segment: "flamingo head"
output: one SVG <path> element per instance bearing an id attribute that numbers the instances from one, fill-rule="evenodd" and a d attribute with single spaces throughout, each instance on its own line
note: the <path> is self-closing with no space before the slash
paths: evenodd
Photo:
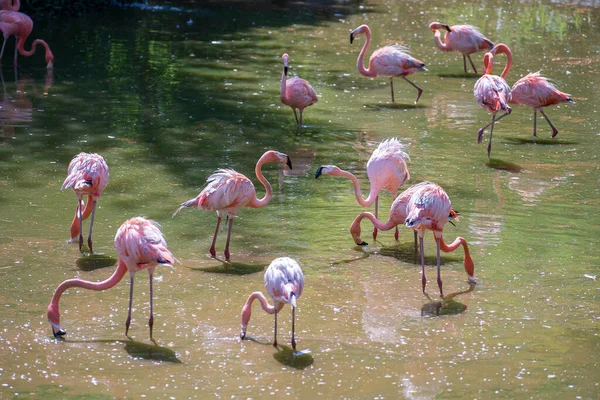
<path id="1" fill-rule="evenodd" d="M 288 63 L 289 55 L 286 53 L 285 52 L 282 56 L 282 59 L 284 67 L 284 75 L 287 76 L 288 68 Z"/>
<path id="2" fill-rule="evenodd" d="M 54 337 L 58 338 L 66 334 L 66 331 L 60 327 L 60 315 L 58 305 L 50 304 L 48 308 L 47 314 L 48 320 L 51 325 Z"/>
<path id="3" fill-rule="evenodd" d="M 444 29 L 448 31 L 449 32 L 451 32 L 451 29 L 449 25 L 440 23 L 441 22 L 433 22 L 429 25 L 429 29 L 433 32 L 438 31 L 436 30 Z"/>
<path id="4" fill-rule="evenodd" d="M 51 52 L 49 48 L 46 53 L 45 60 L 47 64 L 47 69 L 52 69 L 53 67 L 54 61 L 54 57 L 52 52 Z"/>
<path id="5" fill-rule="evenodd" d="M 494 55 L 490 52 L 489 52 L 484 55 L 484 61 L 483 74 L 492 74 L 493 63 L 494 59 Z"/>
<path id="6" fill-rule="evenodd" d="M 370 34 L 370 30 L 368 26 L 364 24 L 355 29 L 350 33 L 350 43 L 352 44 L 354 39 L 356 35 L 363 34 Z"/>
<path id="7" fill-rule="evenodd" d="M 265 152 L 261 158 L 265 161 L 263 162 L 272 163 L 278 162 L 284 164 L 286 164 L 291 170 L 292 168 L 292 164 L 291 160 L 289 156 L 283 153 L 282 153 L 272 150 Z"/>
<path id="8" fill-rule="evenodd" d="M 295 286 L 292 284 L 286 284 L 284 287 L 284 297 L 289 304 L 293 307 L 296 307 L 297 295 L 295 290 Z"/>
<path id="9" fill-rule="evenodd" d="M 467 254 L 465 255 L 464 266 L 465 270 L 468 276 L 468 278 L 470 282 L 475 282 L 474 273 L 474 264 L 472 258 Z"/>
<path id="10" fill-rule="evenodd" d="M 350 232 L 353 239 L 355 243 L 356 244 L 360 246 L 364 246 L 368 245 L 368 243 L 363 241 L 360 236 L 361 233 L 360 220 L 357 218 L 352 224 L 350 228 Z"/>
<path id="11" fill-rule="evenodd" d="M 315 178 L 317 179 L 322 175 L 339 175 L 340 171 L 341 171 L 340 168 L 334 165 L 325 165 L 318 167 L 318 168 L 315 174 Z"/>

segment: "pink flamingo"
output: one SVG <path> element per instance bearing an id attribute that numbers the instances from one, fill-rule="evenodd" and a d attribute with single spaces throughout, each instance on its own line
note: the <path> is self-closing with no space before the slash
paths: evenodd
<path id="1" fill-rule="evenodd" d="M 0 10 L 17 11 L 19 11 L 20 7 L 20 0 L 0 0 Z"/>
<path id="2" fill-rule="evenodd" d="M 318 101 L 318 98 L 316 93 L 310 84 L 305 80 L 298 77 L 287 79 L 288 65 L 289 56 L 286 52 L 282 57 L 284 67 L 281 80 L 280 91 L 280 99 L 282 103 L 292 107 L 296 121 L 297 127 L 302 132 L 302 117 L 304 108 L 310 106 Z M 296 109 L 299 109 L 300 117 L 297 116 Z"/>
<path id="3" fill-rule="evenodd" d="M 511 113 L 511 109 L 508 103 L 510 96 L 510 88 L 506 82 L 505 79 L 512 65 L 512 54 L 507 45 L 501 43 L 497 45 L 489 52 L 484 55 L 484 75 L 478 79 L 474 87 L 474 95 L 479 105 L 492 113 L 492 122 L 478 130 L 478 143 L 482 142 L 483 135 L 485 128 L 491 124 L 490 136 L 488 147 L 488 157 L 490 157 L 492 140 L 493 128 L 496 121 Z M 492 70 L 494 55 L 505 53 L 507 57 L 507 63 L 501 75 L 492 75 Z M 496 118 L 496 113 L 502 109 L 506 112 L 498 118 Z"/>
<path id="4" fill-rule="evenodd" d="M 466 57 L 468 59 L 475 73 L 478 73 L 470 55 L 479 51 L 486 50 L 491 50 L 495 45 L 492 41 L 488 39 L 480 32 L 478 28 L 470 25 L 457 25 L 451 26 L 437 22 L 433 22 L 429 25 L 429 29 L 434 33 L 434 38 L 435 44 L 440 50 L 448 52 L 452 51 L 456 51 L 462 54 L 463 60 L 464 72 L 467 73 Z M 441 41 L 441 28 L 446 30 L 444 42 Z"/>
<path id="5" fill-rule="evenodd" d="M 68 167 L 68 175 L 63 184 L 61 190 L 69 188 L 73 189 L 78 199 L 78 203 L 75 215 L 71 225 L 71 238 L 68 242 L 74 242 L 78 238 L 80 251 L 82 251 L 83 239 L 82 228 L 83 230 L 83 220 L 87 219 L 91 213 L 90 227 L 88 239 L 88 245 L 91 253 L 93 253 L 92 242 L 92 232 L 97 201 L 107 185 L 109 176 L 108 166 L 102 156 L 94 153 L 87 153 L 81 152 L 73 158 Z M 83 196 L 88 195 L 88 200 L 84 207 Z"/>
<path id="6" fill-rule="evenodd" d="M 54 57 L 48 45 L 44 40 L 38 39 L 34 40 L 29 51 L 25 50 L 24 45 L 33 28 L 33 22 L 30 17 L 22 13 L 15 11 L 0 10 L 0 31 L 2 31 L 4 38 L 3 44 L 0 53 L 0 64 L 4 51 L 6 42 L 9 37 L 14 35 L 16 39 L 17 43 L 15 47 L 14 66 L 17 67 L 17 52 L 24 56 L 30 56 L 35 53 L 37 45 L 40 44 L 45 48 L 45 58 L 48 70 L 53 67 Z"/>
<path id="7" fill-rule="evenodd" d="M 374 51 L 369 60 L 368 70 L 364 68 L 364 62 L 365 54 L 371 42 L 371 33 L 370 28 L 366 25 L 361 25 L 350 33 L 350 43 L 352 43 L 356 35 L 365 34 L 367 38 L 357 60 L 357 64 L 358 72 L 364 76 L 371 77 L 389 77 L 391 89 L 392 102 L 394 102 L 393 78 L 398 76 L 402 78 L 418 90 L 418 94 L 414 104 L 417 103 L 423 91 L 423 90 L 405 77 L 419 71 L 427 71 L 424 63 L 410 56 L 407 52 L 407 48 L 401 45 L 387 46 Z"/>
<path id="8" fill-rule="evenodd" d="M 270 202 L 272 195 L 272 187 L 261 172 L 262 164 L 279 162 L 285 164 L 292 170 L 292 164 L 290 158 L 285 154 L 271 150 L 264 153 L 258 161 L 255 168 L 255 173 L 259 181 L 264 185 L 267 194 L 261 199 L 257 198 L 253 183 L 244 175 L 230 169 L 219 169 L 207 179 L 207 184 L 197 197 L 185 202 L 174 212 L 173 217 L 184 207 L 195 207 L 199 209 L 216 211 L 218 216 L 217 223 L 210 251 L 212 258 L 216 256 L 215 244 L 222 216 L 226 215 L 229 220 L 228 233 L 224 253 L 226 260 L 230 260 L 229 246 L 233 222 L 238 210 L 243 207 L 258 208 L 266 206 Z"/>
<path id="9" fill-rule="evenodd" d="M 150 317 L 148 322 L 150 330 L 150 336 L 152 340 L 153 316 L 153 272 L 158 265 L 172 266 L 174 259 L 173 254 L 167 249 L 167 244 L 158 224 L 142 217 L 137 217 L 128 220 L 122 224 L 117 233 L 114 242 L 119 256 L 117 268 L 111 277 L 104 281 L 95 283 L 79 279 L 70 279 L 63 282 L 56 289 L 48 308 L 47 315 L 55 337 L 66 335 L 66 330 L 61 328 L 60 323 L 59 300 L 64 291 L 72 287 L 80 287 L 86 289 L 98 291 L 104 290 L 114 287 L 128 271 L 130 276 L 130 289 L 128 317 L 126 323 L 126 337 L 130 326 L 134 277 L 135 273 L 143 269 L 147 269 L 149 274 L 150 290 Z"/>
<path id="10" fill-rule="evenodd" d="M 434 183 L 428 182 L 423 182 L 417 185 L 414 192 L 409 198 L 406 208 L 406 218 L 405 225 L 412 228 L 418 233 L 422 268 L 422 281 L 423 293 L 425 293 L 426 282 L 425 271 L 423 238 L 425 229 L 433 231 L 437 247 L 437 282 L 440 290 L 440 294 L 443 298 L 442 282 L 440 272 L 440 250 L 447 252 L 453 251 L 461 244 L 465 254 L 464 267 L 471 282 L 475 282 L 474 275 L 474 265 L 469 252 L 467 243 L 465 239 L 461 237 L 456 238 L 454 242 L 447 246 L 442 237 L 443 228 L 450 219 L 458 216 L 456 212 L 452 209 L 450 200 L 445 192 L 441 187 Z"/>
<path id="11" fill-rule="evenodd" d="M 361 206 L 368 207 L 375 202 L 375 218 L 378 214 L 378 204 L 379 192 L 382 190 L 390 191 L 394 199 L 396 197 L 398 188 L 402 186 L 406 181 L 410 179 L 410 175 L 405 160 L 410 161 L 409 155 L 402 150 L 403 146 L 400 143 L 397 138 L 392 138 L 384 140 L 372 154 L 366 165 L 368 178 L 370 183 L 370 191 L 367 199 L 362 198 L 359 181 L 353 174 L 334 165 L 330 165 L 320 166 L 317 170 L 315 176 L 317 178 L 322 175 L 341 176 L 349 178 L 352 182 L 354 186 L 355 194 L 356 199 Z M 377 228 L 375 227 L 373 233 L 374 241 L 377 236 Z M 396 227 L 395 235 L 396 241 L 398 238 L 398 230 Z"/>
<path id="12" fill-rule="evenodd" d="M 294 260 L 288 257 L 281 257 L 272 261 L 266 271 L 264 276 L 265 288 L 273 300 L 273 306 L 270 305 L 264 295 L 258 291 L 251 294 L 248 298 L 242 309 L 241 320 L 242 318 L 242 326 L 240 336 L 242 340 L 246 337 L 247 326 L 251 317 L 251 308 L 253 300 L 258 299 L 264 311 L 270 314 L 274 314 L 274 339 L 273 346 L 277 347 L 277 314 L 287 302 L 292 306 L 292 348 L 296 351 L 295 332 L 295 315 L 296 301 L 301 297 L 304 286 L 304 275 L 298 263 Z"/>

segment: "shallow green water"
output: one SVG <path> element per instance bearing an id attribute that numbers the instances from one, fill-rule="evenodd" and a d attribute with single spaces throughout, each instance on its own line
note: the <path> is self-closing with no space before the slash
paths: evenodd
<path id="1" fill-rule="evenodd" d="M 598 89 L 599 8 L 538 3 L 398 3 L 380 1 L 329 8 L 274 8 L 235 4 L 204 9 L 160 10 L 129 9 L 82 20 L 36 21 L 35 34 L 51 43 L 57 68 L 47 77 L 41 55 L 22 60 L 17 76 L 5 59 L 0 145 L 0 274 L 1 278 L 0 397 L 52 398 L 84 396 L 103 398 L 267 397 L 285 394 L 303 398 L 320 394 L 330 398 L 597 398 L 600 393 L 598 280 L 599 173 L 597 160 L 600 144 L 598 109 L 593 99 Z M 441 304 L 435 280 L 435 247 L 430 235 L 425 238 L 429 299 L 421 292 L 419 260 L 412 250 L 412 232 L 402 227 L 398 244 L 390 231 L 380 233 L 376 244 L 370 239 L 371 225 L 363 221 L 363 236 L 371 245 L 355 247 L 347 228 L 360 211 L 347 181 L 327 176 L 314 180 L 316 167 L 332 163 L 356 173 L 367 194 L 366 161 L 381 140 L 394 136 L 407 146 L 412 183 L 430 179 L 444 187 L 463 219 L 444 230 L 447 241 L 462 235 L 470 243 L 478 284 L 470 291 L 462 266 L 462 250 L 443 256 L 442 279 L 450 300 Z M 508 83 L 539 69 L 577 102 L 546 111 L 561 133 L 552 141 L 547 124 L 539 118 L 537 140 L 532 140 L 532 111 L 519 106 L 495 128 L 491 162 L 487 158 L 485 144 L 476 144 L 477 129 L 489 121 L 489 113 L 477 107 L 471 91 L 477 77 L 463 76 L 461 56 L 436 50 L 428 24 L 433 21 L 476 24 L 493 40 L 509 44 L 515 57 Z M 105 293 L 70 289 L 61 300 L 62 323 L 68 332 L 65 342 L 53 340 L 45 312 L 55 287 L 72 276 L 99 282 L 114 271 L 113 235 L 125 219 L 142 214 L 161 223 L 170 248 L 181 263 L 156 273 L 154 345 L 148 338 L 148 282 L 145 273 L 136 275 L 131 341 L 124 336 L 129 286 L 125 281 Z M 208 254 L 216 219 L 215 213 L 188 209 L 171 218 L 179 203 L 196 196 L 207 176 L 219 167 L 233 168 L 251 177 L 260 154 L 272 148 L 290 155 L 295 169 L 281 175 L 273 165 L 263 168 L 276 193 L 267 208 L 240 211 L 232 233 L 232 264 L 228 267 Z M 294 358 L 289 347 L 291 312 L 286 306 L 279 318 L 279 351 L 271 346 L 273 320 L 256 306 L 247 333 L 254 341 L 239 341 L 241 307 L 250 292 L 262 289 L 264 266 L 282 254 L 298 259 L 306 275 L 306 287 L 296 315 L 298 349 L 311 352 Z M 102 153 L 110 167 L 110 181 L 99 203 L 94 231 L 95 257 L 82 256 L 76 247 L 66 243 L 76 203 L 73 193 L 59 191 L 70 159 L 81 150 Z M 409 78 L 425 90 L 417 108 L 413 104 L 415 90 L 400 79 L 395 84 L 397 106 L 391 106 L 388 80 L 361 77 L 354 66 L 364 39 L 349 45 L 349 31 L 365 22 L 373 29 L 372 50 L 384 44 L 405 43 L 430 69 Z M 296 134 L 292 112 L 278 101 L 282 52 L 290 53 L 291 74 L 307 78 L 319 95 L 319 102 L 305 111 L 305 132 Z M 380 216 L 385 217 L 392 200 L 389 194 L 382 194 Z M 216 248 L 221 259 L 226 232 L 222 228 Z"/>

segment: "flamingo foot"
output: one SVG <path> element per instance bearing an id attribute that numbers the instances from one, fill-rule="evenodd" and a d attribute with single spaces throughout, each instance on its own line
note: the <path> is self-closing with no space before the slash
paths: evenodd
<path id="1" fill-rule="evenodd" d="M 277 340 L 275 339 L 273 343 L 273 345 L 276 349 L 277 347 Z"/>
<path id="2" fill-rule="evenodd" d="M 150 330 L 150 339 L 154 338 L 153 337 L 153 323 L 154 319 L 152 314 L 149 319 L 148 323 Z"/>
<path id="3" fill-rule="evenodd" d="M 553 131 L 552 136 L 550 137 L 555 138 L 553 137 L 557 136 L 558 132 L 558 130 L 554 128 Z"/>
<path id="4" fill-rule="evenodd" d="M 426 279 L 424 275 L 422 278 L 422 285 L 423 293 L 425 293 L 426 283 Z"/>
<path id="5" fill-rule="evenodd" d="M 87 241 L 89 249 L 91 254 L 93 254 L 93 249 L 91 237 L 88 237 L 88 241 Z"/>
<path id="6" fill-rule="evenodd" d="M 83 236 L 81 235 L 80 234 L 78 243 L 79 245 L 79 250 L 82 254 L 83 252 Z"/>
<path id="7" fill-rule="evenodd" d="M 399 238 L 399 232 L 398 227 L 396 227 L 395 234 L 394 233 L 395 239 L 397 242 Z"/>
<path id="8" fill-rule="evenodd" d="M 291 342 L 293 350 L 296 351 L 296 343 L 295 339 L 292 339 L 292 342 Z"/>
<path id="9" fill-rule="evenodd" d="M 441 278 L 438 278 L 437 282 L 440 290 L 440 296 L 441 298 L 445 297 L 443 295 L 442 282 Z"/>
<path id="10" fill-rule="evenodd" d="M 214 246 L 212 247 L 211 247 L 209 251 L 212 257 L 215 258 L 216 256 L 216 251 Z"/>
<path id="11" fill-rule="evenodd" d="M 131 319 L 129 316 L 126 321 L 126 337 L 130 337 L 128 335 L 129 326 L 130 328 Z"/>
<path id="12" fill-rule="evenodd" d="M 484 131 L 484 128 L 482 128 L 478 130 L 477 143 L 480 144 L 482 143 Z"/>
<path id="13" fill-rule="evenodd" d="M 224 254 L 227 262 L 231 261 L 230 260 L 230 254 L 229 249 L 225 249 Z"/>

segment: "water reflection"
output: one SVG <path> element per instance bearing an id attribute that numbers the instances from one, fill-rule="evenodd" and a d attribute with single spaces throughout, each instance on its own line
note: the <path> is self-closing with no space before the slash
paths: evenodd
<path id="1" fill-rule="evenodd" d="M 284 365 L 297 369 L 304 369 L 310 366 L 314 363 L 314 359 L 309 350 L 303 350 L 296 352 L 290 347 L 285 345 L 277 345 L 277 352 L 273 354 L 274 359 Z"/>
<path id="2" fill-rule="evenodd" d="M 206 267 L 202 267 L 192 268 L 192 270 L 206 272 L 221 274 L 234 275 L 245 275 L 257 273 L 263 271 L 270 264 L 255 264 L 235 262 L 229 262 L 217 257 L 215 259 L 222 262 L 220 264 Z"/>
<path id="3" fill-rule="evenodd" d="M 141 359 L 174 363 L 182 363 L 177 357 L 177 354 L 171 349 L 157 345 L 156 343 L 150 344 L 140 342 L 130 339 L 125 344 L 124 348 L 126 352 L 136 359 Z"/>
<path id="4" fill-rule="evenodd" d="M 441 301 L 433 301 L 427 293 L 425 293 L 426 296 L 430 301 L 421 307 L 421 316 L 434 316 L 455 315 L 460 314 L 467 310 L 467 306 L 453 299 L 455 296 L 472 292 L 475 286 L 475 283 L 469 281 L 469 287 L 467 290 L 446 294 Z"/>
<path id="5" fill-rule="evenodd" d="M 87 256 L 83 256 L 75 260 L 75 264 L 78 269 L 88 272 L 93 271 L 97 269 L 109 267 L 113 266 L 117 263 L 117 259 L 100 253 L 92 254 Z"/>

